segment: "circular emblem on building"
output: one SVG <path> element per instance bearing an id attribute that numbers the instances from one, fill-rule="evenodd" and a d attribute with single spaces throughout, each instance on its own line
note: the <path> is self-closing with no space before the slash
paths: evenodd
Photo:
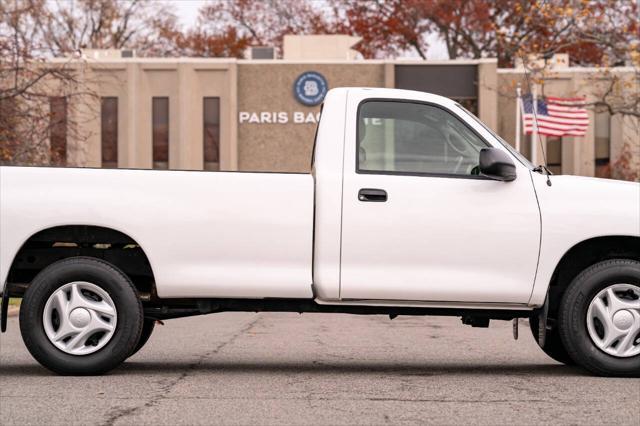
<path id="1" fill-rule="evenodd" d="M 316 106 L 322 102 L 328 90 L 328 83 L 324 76 L 317 72 L 313 71 L 303 72 L 295 81 L 293 89 L 295 98 L 302 104 L 308 106 Z"/>

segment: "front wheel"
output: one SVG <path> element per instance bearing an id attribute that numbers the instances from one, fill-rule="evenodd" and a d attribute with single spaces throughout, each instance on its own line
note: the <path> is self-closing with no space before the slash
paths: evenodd
<path id="1" fill-rule="evenodd" d="M 139 341 L 143 322 L 143 311 L 135 288 L 127 276 L 111 264 L 95 258 L 76 257 L 62 260 L 50 265 L 39 273 L 25 292 L 20 312 L 20 329 L 26 347 L 39 363 L 57 373 L 67 375 L 92 375 L 104 373 L 117 366 L 126 359 Z"/>
<path id="2" fill-rule="evenodd" d="M 562 299 L 559 312 L 559 327 L 562 340 L 568 353 L 578 364 L 597 375 L 639 377 L 640 373 L 640 261 L 624 259 L 615 259 L 601 262 L 591 266 L 578 275 L 569 286 Z"/>

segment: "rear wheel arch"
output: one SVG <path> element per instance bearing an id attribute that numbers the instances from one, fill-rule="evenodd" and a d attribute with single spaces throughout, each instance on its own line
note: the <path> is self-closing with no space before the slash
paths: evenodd
<path id="1" fill-rule="evenodd" d="M 113 228 L 89 225 L 65 225 L 43 229 L 30 236 L 22 245 L 13 258 L 7 277 L 7 282 L 11 291 L 11 295 L 20 297 L 36 275 L 45 268 L 55 262 L 66 258 L 82 256 L 105 260 L 122 270 L 134 283 L 139 293 L 144 294 L 155 294 L 155 282 L 153 270 L 149 258 L 141 245 L 134 239 L 125 233 Z"/>

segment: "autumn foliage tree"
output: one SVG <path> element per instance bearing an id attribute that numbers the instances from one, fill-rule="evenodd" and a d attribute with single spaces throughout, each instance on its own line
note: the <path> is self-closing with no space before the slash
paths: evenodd
<path id="1" fill-rule="evenodd" d="M 141 55 L 171 57 L 183 56 L 194 57 L 243 57 L 245 51 L 251 44 L 251 39 L 238 33 L 237 29 L 232 25 L 225 26 L 212 30 L 201 25 L 185 30 L 181 27 L 175 15 L 168 15 L 154 20 L 153 24 L 157 31 L 158 36 L 154 43 L 147 47 L 138 51 Z"/>
<path id="2" fill-rule="evenodd" d="M 55 104 L 62 108 L 66 108 L 66 101 L 83 90 L 78 90 L 78 75 L 64 65 L 46 64 L 43 60 L 48 51 L 48 46 L 44 43 L 41 30 L 35 19 L 44 11 L 45 1 L 0 2 L 0 164 L 36 164 L 50 162 L 59 163 L 64 160 L 55 149 L 49 149 L 49 140 L 51 133 L 68 125 L 66 118 L 52 112 L 48 101 L 52 98 L 56 99 Z M 70 126 L 72 132 L 78 127 Z"/>
<path id="3" fill-rule="evenodd" d="M 285 34 L 325 34 L 334 32 L 334 27 L 327 15 L 317 8 L 315 2 L 296 0 L 226 0 L 206 3 L 200 10 L 198 20 L 193 28 L 183 30 L 177 22 L 175 16 L 155 20 L 155 24 L 160 36 L 157 46 L 170 55 L 243 57 L 247 47 L 259 45 L 273 46 L 280 52 Z"/>
<path id="4" fill-rule="evenodd" d="M 57 66 L 43 66 L 52 57 L 65 57 L 76 62 L 83 61 L 83 49 L 133 49 L 141 56 L 244 57 L 247 47 L 259 45 L 273 46 L 280 54 L 285 34 L 348 34 L 361 37 L 362 41 L 355 47 L 366 58 L 389 58 L 401 56 L 428 57 L 434 41 L 444 44 L 449 59 L 495 57 L 501 67 L 511 67 L 519 60 L 526 62 L 531 58 L 549 58 L 556 53 L 569 53 L 573 65 L 594 66 L 601 70 L 594 78 L 594 107 L 616 114 L 640 118 L 640 52 L 637 2 L 626 0 L 252 0 L 210 0 L 204 4 L 194 25 L 184 28 L 173 9 L 179 4 L 149 0 L 6 0 L 0 2 L 0 152 L 10 157 L 20 154 L 24 161 L 32 161 L 23 156 L 36 150 L 24 149 L 23 140 L 42 146 L 48 134 L 38 118 L 47 115 L 46 108 L 39 110 L 32 106 L 52 95 L 54 85 L 58 92 L 53 95 L 68 98 L 85 94 L 87 90 L 72 69 L 58 59 Z M 636 77 L 628 78 L 611 71 L 624 64 L 636 68 Z M 27 133 L 17 135 L 16 128 Z M 57 82 L 48 87 L 44 82 Z"/>
<path id="5" fill-rule="evenodd" d="M 64 163 L 66 154 L 50 144 L 52 135 L 59 135 L 61 140 L 68 136 L 79 142 L 89 137 L 82 124 L 97 114 L 92 106 L 98 95 L 91 90 L 91 83 L 84 72 L 86 63 L 82 58 L 81 49 L 114 49 L 143 47 L 155 41 L 154 28 L 149 21 L 152 14 L 164 8 L 146 0 L 133 0 L 125 2 L 94 0 L 57 1 L 47 0 L 6 0 L 0 3 L 0 163 L 23 164 Z M 52 61 L 53 57 L 63 58 Z"/>
<path id="6" fill-rule="evenodd" d="M 56 0 L 46 2 L 43 7 L 37 9 L 33 16 L 35 24 L 41 29 L 42 40 L 54 56 L 59 56 L 82 49 L 135 49 L 144 49 L 150 44 L 154 42 L 157 35 L 155 29 L 152 24 L 154 16 L 162 16 L 167 10 L 165 4 L 144 0 L 113 1 L 95 0 Z"/>
<path id="7" fill-rule="evenodd" d="M 359 48 L 365 57 L 392 56 L 405 53 L 414 54 L 422 58 L 427 58 L 429 34 L 436 33 L 445 45 L 450 59 L 496 57 L 500 66 L 512 66 L 518 57 L 530 54 L 546 56 L 561 52 L 569 52 L 574 63 L 582 65 L 609 65 L 628 60 L 630 52 L 638 38 L 637 4 L 626 0 L 559 0 L 541 1 L 519 0 L 495 0 L 490 2 L 483 0 L 334 0 L 333 7 L 344 19 L 340 26 L 342 30 L 364 38 Z"/>
<path id="8" fill-rule="evenodd" d="M 165 4 L 147 0 L 108 1 L 104 0 L 8 0 L 0 3 L 1 11 L 2 36 L 11 42 L 11 31 L 16 29 L 11 19 L 26 23 L 20 30 L 29 34 L 29 38 L 24 40 L 23 46 L 31 46 L 31 56 L 46 57 L 54 57 L 67 56 L 82 49 L 145 49 L 157 41 L 157 28 L 153 25 L 155 17 L 172 15 Z"/>

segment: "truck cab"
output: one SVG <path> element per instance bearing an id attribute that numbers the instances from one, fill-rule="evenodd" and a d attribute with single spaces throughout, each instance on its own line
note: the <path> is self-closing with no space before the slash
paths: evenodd
<path id="1" fill-rule="evenodd" d="M 314 284 L 321 298 L 348 300 L 393 300 L 470 303 L 474 304 L 491 303 L 527 306 L 533 289 L 540 238 L 540 213 L 531 176 L 532 165 L 519 157 L 512 157 L 507 148 L 458 104 L 446 98 L 417 92 L 381 89 L 334 90 L 327 97 L 318 132 L 313 173 L 316 181 L 316 228 Z M 514 175 L 509 181 L 479 173 L 482 149 L 498 151 L 513 159 Z M 340 262 L 322 262 L 322 258 L 333 250 L 340 250 Z M 342 234 L 324 232 L 331 217 Z M 326 142 L 342 139 L 342 146 Z M 328 203 L 336 207 L 326 209 Z"/>

